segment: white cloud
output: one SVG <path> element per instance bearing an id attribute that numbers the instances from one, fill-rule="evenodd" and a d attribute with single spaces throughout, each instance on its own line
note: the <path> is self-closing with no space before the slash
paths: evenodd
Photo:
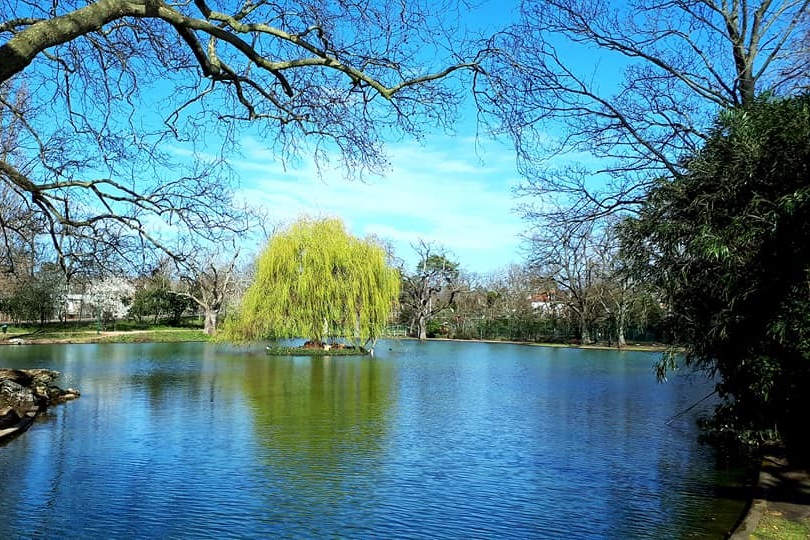
<path id="1" fill-rule="evenodd" d="M 384 177 L 375 177 L 364 182 L 345 180 L 340 171 L 321 169 L 322 180 L 312 162 L 287 169 L 272 160 L 272 152 L 261 149 L 255 142 L 244 145 L 245 160 L 235 165 L 242 179 L 242 196 L 253 203 L 266 205 L 274 219 L 289 221 L 302 214 L 339 216 L 355 235 L 375 234 L 393 241 L 398 255 L 409 262 L 412 256 L 410 245 L 421 239 L 443 245 L 454 255 L 466 270 L 485 272 L 519 260 L 518 235 L 525 226 L 512 211 L 514 203 L 510 190 L 519 180 L 514 165 L 514 159 L 505 152 L 494 152 L 492 147 L 481 158 L 476 153 L 475 141 L 468 139 L 454 138 L 435 141 L 424 147 L 413 144 L 399 144 L 389 146 L 391 169 Z"/>

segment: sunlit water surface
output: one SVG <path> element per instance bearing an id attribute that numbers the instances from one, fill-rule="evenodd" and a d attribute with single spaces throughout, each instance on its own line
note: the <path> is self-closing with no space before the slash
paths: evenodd
<path id="1" fill-rule="evenodd" d="M 79 387 L 84 395 L 78 400 L 52 409 L 26 433 L 0 448 L 1 538 L 722 538 L 745 507 L 740 472 L 720 465 L 712 449 L 697 442 L 695 414 L 708 411 L 706 403 L 667 423 L 711 390 L 705 382 L 678 377 L 661 386 L 654 381 L 655 354 L 532 347 L 506 344 L 394 341 L 379 344 L 375 358 L 267 357 L 260 348 L 239 350 L 211 344 L 130 344 L 4 347 L 0 350 L 1 367 L 45 367 L 62 371 L 61 385 Z"/>

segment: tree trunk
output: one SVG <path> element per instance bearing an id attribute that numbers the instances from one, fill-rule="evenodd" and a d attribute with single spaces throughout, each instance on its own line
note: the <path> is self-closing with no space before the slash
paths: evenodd
<path id="1" fill-rule="evenodd" d="M 418 336 L 418 340 L 424 340 L 427 338 L 426 331 L 426 319 L 424 315 L 420 315 L 417 320 Z"/>
<path id="2" fill-rule="evenodd" d="M 624 308 L 620 307 L 619 311 L 619 315 L 617 319 L 617 345 L 619 349 L 626 347 L 625 330 L 625 321 L 626 317 Z"/>
<path id="3" fill-rule="evenodd" d="M 587 322 L 583 318 L 580 323 L 581 329 L 581 339 L 580 341 L 582 345 L 588 345 L 592 343 L 592 341 L 590 333 Z"/>
<path id="4" fill-rule="evenodd" d="M 216 331 L 218 320 L 218 311 L 211 309 L 205 309 L 204 333 L 208 335 L 213 335 Z"/>

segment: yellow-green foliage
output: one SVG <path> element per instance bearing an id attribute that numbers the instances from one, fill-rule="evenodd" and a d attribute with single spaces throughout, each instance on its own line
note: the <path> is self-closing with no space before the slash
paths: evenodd
<path id="1" fill-rule="evenodd" d="M 272 238 L 258 261 L 255 280 L 246 292 L 238 312 L 225 323 L 221 338 L 234 341 L 253 341 L 269 338 L 304 337 L 321 341 L 342 338 L 357 346 L 376 340 L 387 326 L 390 313 L 399 293 L 399 276 L 395 270 L 387 266 L 384 250 L 374 242 L 361 240 L 347 233 L 341 221 L 336 219 L 302 219 Z"/>

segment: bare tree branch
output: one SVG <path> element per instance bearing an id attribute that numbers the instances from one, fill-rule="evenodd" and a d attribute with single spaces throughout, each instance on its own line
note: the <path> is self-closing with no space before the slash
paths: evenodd
<path id="1" fill-rule="evenodd" d="M 455 13 L 461 15 L 455 1 L 394 3 L 374 2 L 326 2 L 245 0 L 234 2 L 203 1 L 170 3 L 160 0 L 55 0 L 46 4 L 0 0 L 0 118 L 3 137 L 13 132 L 13 160 L 2 157 L 0 187 L 36 214 L 60 259 L 87 260 L 92 246 L 98 248 L 99 262 L 143 257 L 144 248 L 151 245 L 180 262 L 190 254 L 172 239 L 194 230 L 212 242 L 245 232 L 244 209 L 234 205 L 233 162 L 244 134 L 269 146 L 280 160 L 297 158 L 304 147 L 319 159 L 338 159 L 348 175 L 382 171 L 387 164 L 382 141 L 395 135 L 419 135 L 426 125 L 449 126 L 461 97 L 458 79 L 478 65 L 463 36 L 449 32 Z M 36 88 L 21 100 L 22 88 Z"/>
<path id="2" fill-rule="evenodd" d="M 536 219 L 553 200 L 564 207 L 563 215 L 552 208 L 549 220 L 565 217 L 579 221 L 634 208 L 656 178 L 680 173 L 680 159 L 699 147 L 717 110 L 751 103 L 757 94 L 768 92 L 790 93 L 806 87 L 810 77 L 810 55 L 797 55 L 806 39 L 810 8 L 809 0 L 761 1 L 681 0 L 641 0 L 620 5 L 604 0 L 552 0 L 542 3 L 523 1 L 520 21 L 487 42 L 488 55 L 482 65 L 485 75 L 475 77 L 475 95 L 483 118 L 494 132 L 509 135 L 515 142 L 521 170 L 528 180 L 524 192 L 533 196 Z"/>

